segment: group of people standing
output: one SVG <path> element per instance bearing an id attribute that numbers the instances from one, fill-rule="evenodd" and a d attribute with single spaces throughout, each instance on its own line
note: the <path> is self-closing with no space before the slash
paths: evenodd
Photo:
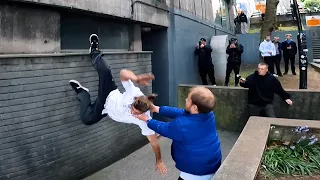
<path id="1" fill-rule="evenodd" d="M 248 105 L 249 115 L 255 116 L 259 116 L 261 115 L 269 117 L 276 117 L 273 105 L 274 94 L 278 94 L 288 105 L 292 105 L 293 103 L 290 98 L 290 94 L 285 91 L 277 78 L 277 75 L 282 76 L 280 68 L 280 63 L 283 53 L 283 57 L 285 62 L 285 69 L 284 76 L 288 73 L 289 60 L 291 63 L 291 68 L 293 75 L 296 75 L 294 63 L 295 63 L 295 56 L 297 52 L 297 47 L 295 42 L 291 40 L 291 34 L 286 35 L 287 40 L 281 43 L 279 42 L 279 38 L 275 36 L 274 41 L 270 41 L 270 36 L 266 36 L 266 38 L 260 45 L 259 49 L 263 58 L 264 58 L 265 63 L 259 63 L 256 71 L 245 79 L 240 77 L 240 68 L 242 61 L 241 55 L 242 55 L 244 48 L 238 41 L 236 38 L 231 38 L 226 50 L 228 55 L 225 82 L 224 86 L 228 86 L 231 72 L 234 71 L 235 79 L 235 86 L 238 86 L 239 82 L 241 87 L 249 88 L 248 95 Z M 201 46 L 196 48 L 196 53 L 198 55 L 199 68 L 203 62 L 210 63 L 211 72 L 214 73 L 211 55 L 212 49 L 208 46 Z M 200 56 L 198 52 L 207 52 L 207 56 Z M 277 70 L 277 74 L 274 73 L 274 64 L 276 64 Z M 210 79 L 214 79 L 214 74 L 211 75 Z M 206 86 L 207 82 L 203 81 Z M 206 61 L 203 57 L 207 57 Z M 200 75 L 202 69 L 200 68 Z M 208 68 L 206 72 L 210 71 Z M 215 86 L 215 80 L 213 84 Z"/>
<path id="2" fill-rule="evenodd" d="M 268 66 L 268 70 L 270 74 L 276 77 L 280 76 L 287 75 L 289 70 L 289 63 L 291 66 L 291 71 L 293 75 L 296 75 L 295 64 L 295 57 L 298 51 L 296 43 L 291 39 L 292 35 L 287 33 L 286 40 L 282 43 L 279 41 L 279 37 L 274 37 L 272 41 L 270 35 L 266 36 L 264 41 L 260 43 L 259 50 L 265 62 Z M 207 78 L 207 74 L 212 84 L 212 85 L 216 86 L 214 66 L 212 62 L 211 54 L 212 50 L 211 46 L 206 44 L 206 39 L 202 38 L 201 39 L 195 51 L 195 55 L 198 56 L 198 61 L 199 73 L 203 84 L 208 86 Z M 242 61 L 242 53 L 244 52 L 244 48 L 242 44 L 240 44 L 236 38 L 231 38 L 230 42 L 226 49 L 226 54 L 228 55 L 226 67 L 225 86 L 229 85 L 230 76 L 232 71 L 234 72 L 235 76 L 235 86 L 238 86 L 240 77 L 240 69 Z M 280 66 L 282 57 L 285 65 L 285 70 L 282 74 Z"/>
<path id="3" fill-rule="evenodd" d="M 295 42 L 291 39 L 292 35 L 287 33 L 286 38 L 286 39 L 283 43 L 279 42 L 279 37 L 274 37 L 273 41 L 271 41 L 271 39 L 270 34 L 266 36 L 264 41 L 260 44 L 259 50 L 266 64 L 268 64 L 270 73 L 276 76 L 278 76 L 287 75 L 289 70 L 289 62 L 291 65 L 291 70 L 293 75 L 296 75 L 295 66 L 295 57 L 297 53 L 297 46 Z M 285 72 L 282 74 L 280 67 L 280 63 L 282 58 L 283 57 L 285 65 Z M 276 74 L 274 68 L 274 67 L 276 67 Z"/>
<path id="4" fill-rule="evenodd" d="M 206 39 L 205 38 L 201 38 L 198 45 L 197 46 L 194 53 L 198 58 L 198 64 L 199 72 L 203 85 L 208 85 L 207 78 L 208 75 L 213 86 L 216 86 L 215 73 L 211 55 L 212 49 L 212 47 L 206 43 Z M 231 72 L 234 71 L 235 77 L 235 85 L 238 86 L 239 82 L 239 76 L 240 68 L 242 61 L 241 56 L 243 52 L 244 49 L 242 45 L 237 42 L 239 41 L 235 38 L 231 38 L 231 39 L 228 46 L 227 45 L 226 53 L 229 55 L 227 61 L 226 69 L 225 86 L 228 86 Z"/>

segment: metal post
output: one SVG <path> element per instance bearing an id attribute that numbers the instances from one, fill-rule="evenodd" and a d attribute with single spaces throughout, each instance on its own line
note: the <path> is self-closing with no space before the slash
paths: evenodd
<path id="1" fill-rule="evenodd" d="M 292 9 L 293 7 L 293 14 L 296 18 L 298 29 L 297 41 L 299 53 L 299 68 L 300 74 L 299 85 L 299 89 L 307 89 L 307 71 L 308 65 L 307 54 L 308 52 L 306 40 L 306 35 L 302 30 L 302 24 L 298 5 L 297 0 L 293 0 Z"/>

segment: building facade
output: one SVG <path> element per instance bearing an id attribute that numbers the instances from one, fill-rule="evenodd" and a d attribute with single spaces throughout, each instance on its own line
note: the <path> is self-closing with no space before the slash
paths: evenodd
<path id="1" fill-rule="evenodd" d="M 151 87 L 140 87 L 145 94 L 154 92 L 159 94 L 156 104 L 177 106 L 177 84 L 200 84 L 197 63 L 193 52 L 200 38 L 206 38 L 209 42 L 212 36 L 227 35 L 233 35 L 233 2 L 222 0 L 74 0 L 0 0 L 0 115 L 0 157 L 1 161 L 0 174 L 0 179 L 18 180 L 23 179 L 80 179 L 101 169 L 122 158 L 146 143 L 146 138 L 142 136 L 139 128 L 134 125 L 113 122 L 107 118 L 94 125 L 88 126 L 83 125 L 79 118 L 79 105 L 72 90 L 67 83 L 71 79 L 80 80 L 83 85 L 89 88 L 93 101 L 97 96 L 98 76 L 91 63 L 88 53 L 89 44 L 88 40 L 89 34 L 96 33 L 100 38 L 100 45 L 110 66 L 118 87 L 123 90 L 118 76 L 121 68 L 128 68 L 137 73 L 153 72 L 156 78 Z M 213 53 L 213 62 L 216 59 Z"/>
<path id="2" fill-rule="evenodd" d="M 210 39 L 213 35 L 234 34 L 234 3 L 229 0 L 158 0 L 95 0 L 89 1 L 83 0 L 71 1 L 57 0 L 53 1 L 41 0 L 7 0 L 0 3 L 1 18 L 0 49 L 0 54 L 23 53 L 46 53 L 79 52 L 86 51 L 88 47 L 87 36 L 92 33 L 97 33 L 101 39 L 101 48 L 105 51 L 141 51 L 148 50 L 153 51 L 152 59 L 153 71 L 159 79 L 154 84 L 154 91 L 159 93 L 164 99 L 169 98 L 159 104 L 176 104 L 176 85 L 180 83 L 199 83 L 198 72 L 192 52 L 201 36 Z"/>

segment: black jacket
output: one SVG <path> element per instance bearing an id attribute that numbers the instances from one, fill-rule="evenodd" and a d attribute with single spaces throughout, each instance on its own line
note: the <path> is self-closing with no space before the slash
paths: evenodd
<path id="1" fill-rule="evenodd" d="M 241 23 L 242 22 L 246 22 L 247 23 L 248 22 L 247 17 L 245 14 L 241 14 L 239 15 L 235 18 L 234 22 L 236 25 L 236 22 Z"/>
<path id="2" fill-rule="evenodd" d="M 283 52 L 283 57 L 294 57 L 297 53 L 297 46 L 295 42 L 293 41 L 285 41 L 281 43 Z M 288 46 L 291 46 L 291 49 L 287 49 Z"/>
<path id="3" fill-rule="evenodd" d="M 245 83 L 240 83 L 240 86 L 247 88 L 249 88 L 248 97 L 248 103 L 260 106 L 262 106 L 273 103 L 274 95 L 275 93 L 279 95 L 283 100 L 290 99 L 290 94 L 287 93 L 283 88 L 281 84 L 278 80 L 278 79 L 269 73 L 268 73 L 264 76 L 260 76 L 257 71 L 256 72 L 247 77 Z"/>
<path id="4" fill-rule="evenodd" d="M 234 63 L 241 64 L 242 60 L 241 61 L 241 56 L 243 52 L 243 46 L 241 44 L 237 44 L 236 47 L 237 48 L 230 48 L 230 44 L 229 44 L 226 50 L 226 52 L 229 56 L 227 60 L 229 64 L 230 63 Z"/>
<path id="5" fill-rule="evenodd" d="M 199 68 L 205 68 L 209 66 L 213 66 L 212 62 L 212 58 L 211 55 L 212 49 L 210 45 L 207 45 L 202 48 L 199 48 L 201 47 L 195 49 L 194 53 L 198 56 L 198 62 Z"/>

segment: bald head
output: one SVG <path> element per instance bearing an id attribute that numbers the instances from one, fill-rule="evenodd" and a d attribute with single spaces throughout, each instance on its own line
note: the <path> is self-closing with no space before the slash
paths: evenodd
<path id="1" fill-rule="evenodd" d="M 190 89 L 190 91 L 189 96 L 192 102 L 192 104 L 196 105 L 199 113 L 207 113 L 212 111 L 214 107 L 215 103 L 215 97 L 211 91 L 207 88 L 199 86 L 197 86 Z"/>

